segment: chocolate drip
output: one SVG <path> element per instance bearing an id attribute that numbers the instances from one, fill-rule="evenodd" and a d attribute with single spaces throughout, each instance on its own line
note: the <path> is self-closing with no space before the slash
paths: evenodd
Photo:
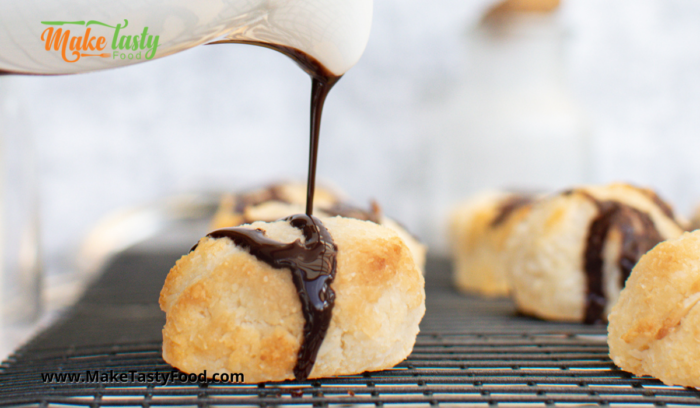
<path id="1" fill-rule="evenodd" d="M 332 73 L 313 57 L 295 48 L 281 45 L 262 42 L 232 39 L 216 41 L 209 44 L 235 43 L 262 46 L 282 53 L 296 62 L 312 79 L 310 133 L 309 165 L 307 186 L 306 215 L 313 215 L 313 202 L 315 187 L 317 160 L 321 120 L 324 103 L 329 92 L 341 77 Z"/>
<path id="2" fill-rule="evenodd" d="M 675 214 L 671 206 L 664 200 L 653 190 L 632 185 L 628 184 L 628 186 L 632 187 L 646 196 L 669 218 L 677 225 L 682 229 L 686 228 L 676 219 Z"/>
<path id="3" fill-rule="evenodd" d="M 239 214 L 245 214 L 246 207 L 253 206 L 257 206 L 264 203 L 276 201 L 282 203 L 293 204 L 282 192 L 283 185 L 279 184 L 273 184 L 266 187 L 243 192 L 235 195 L 235 200 L 234 211 Z M 339 216 L 373 222 L 379 224 L 381 223 L 381 208 L 378 203 L 372 201 L 369 210 L 344 202 L 337 202 L 329 206 L 319 207 L 321 211 L 329 216 Z M 247 224 L 258 220 L 245 218 Z"/>
<path id="4" fill-rule="evenodd" d="M 301 302 L 305 323 L 303 331 L 303 341 L 298 354 L 294 371 L 295 379 L 300 380 L 307 379 L 314 365 L 319 350 L 330 324 L 335 297 L 335 293 L 330 286 L 335 277 L 337 248 L 330 234 L 320 220 L 315 217 L 301 214 L 285 218 L 292 226 L 301 230 L 304 237 L 303 243 L 298 239 L 291 243 L 282 243 L 266 237 L 263 230 L 237 227 L 220 229 L 207 234 L 213 238 L 229 238 L 238 246 L 246 249 L 259 260 L 277 269 L 291 269 L 293 280 Z M 196 244 L 192 249 L 196 249 Z"/>
<path id="5" fill-rule="evenodd" d="M 672 220 L 680 227 L 683 229 L 685 229 L 678 221 L 675 217 L 674 212 L 672 208 L 667 202 L 662 199 L 652 190 L 639 188 L 639 190 L 649 197 L 661 210 L 664 214 Z"/>
<path id="6" fill-rule="evenodd" d="M 364 210 L 351 204 L 339 202 L 334 204 L 330 207 L 320 208 L 322 211 L 330 216 L 339 216 L 367 221 L 371 221 L 378 224 L 381 222 L 381 210 L 379 206 L 376 202 L 372 202 L 372 206 L 371 211 Z"/>
<path id="7" fill-rule="evenodd" d="M 497 214 L 490 224 L 490 228 L 494 228 L 505 222 L 511 214 L 521 207 L 528 205 L 534 201 L 532 196 L 527 195 L 517 194 L 513 194 L 500 203 Z"/>
<path id="8" fill-rule="evenodd" d="M 588 324 L 603 323 L 606 319 L 604 312 L 607 302 L 604 291 L 603 274 L 604 261 L 603 254 L 606 241 L 612 228 L 617 228 L 621 235 L 621 245 L 618 263 L 621 274 L 620 283 L 623 288 L 634 266 L 642 255 L 663 240 L 649 215 L 630 206 L 614 201 L 599 201 L 588 194 L 584 194 L 595 203 L 598 208 L 599 214 L 591 223 L 584 253 L 584 268 L 587 279 L 587 290 L 584 323 Z"/>
<path id="9" fill-rule="evenodd" d="M 318 148 L 320 132 L 321 119 L 324 103 L 329 91 L 340 78 L 337 76 L 316 76 L 312 75 L 311 112 L 310 146 L 309 157 L 309 163 L 307 187 L 306 210 L 306 215 L 311 215 L 313 211 L 313 202 L 315 187 L 315 179 L 317 163 Z"/>
<path id="10" fill-rule="evenodd" d="M 649 215 L 631 207 L 627 207 L 636 215 L 630 218 L 630 222 L 620 226 L 622 235 L 621 252 L 618 260 L 618 264 L 621 272 L 620 281 L 620 286 L 624 287 L 626 282 L 639 259 L 656 245 L 664 240 Z"/>
<path id="11" fill-rule="evenodd" d="M 244 192 L 235 196 L 235 204 L 234 211 L 238 213 L 243 214 L 248 206 L 256 206 L 269 201 L 278 201 L 284 203 L 290 203 L 290 201 L 281 194 L 281 185 L 274 184 L 265 188 Z"/>
<path id="12" fill-rule="evenodd" d="M 290 268 L 301 303 L 305 319 L 303 343 L 299 351 L 294 373 L 297 379 L 306 379 L 311 372 L 319 349 L 330 323 L 335 295 L 330 286 L 335 276 L 337 249 L 330 235 L 320 221 L 312 216 L 321 120 L 324 103 L 329 92 L 340 78 L 324 67 L 318 60 L 295 48 L 261 42 L 233 40 L 222 40 L 214 43 L 239 43 L 263 46 L 280 52 L 291 58 L 306 72 L 311 76 L 312 82 L 310 118 L 310 145 L 306 205 L 306 215 L 295 215 L 285 219 L 290 221 L 293 226 L 302 230 L 305 238 L 303 246 L 298 240 L 290 244 L 284 244 L 265 238 L 261 231 L 238 228 L 231 228 L 212 232 L 210 236 L 215 237 L 226 236 L 234 240 L 237 245 L 247 247 L 254 256 L 276 268 Z M 274 189 L 268 193 L 274 198 L 279 195 Z"/>
<path id="13" fill-rule="evenodd" d="M 676 221 L 674 212 L 670 205 L 663 200 L 654 192 L 648 192 L 649 196 L 654 202 L 662 211 L 666 215 L 673 220 Z"/>
<path id="14" fill-rule="evenodd" d="M 208 235 L 215 238 L 227 237 L 233 240 L 235 244 L 247 248 L 253 256 L 275 268 L 289 268 L 301 302 L 305 319 L 303 343 L 299 351 L 294 373 L 296 379 L 306 379 L 311 372 L 319 349 L 330 323 L 335 296 L 330 284 L 335 276 L 337 248 L 327 230 L 318 219 L 312 216 L 321 120 L 324 103 L 329 92 L 341 76 L 334 75 L 317 60 L 309 55 L 295 48 L 262 42 L 234 40 L 223 40 L 212 43 L 239 43 L 263 46 L 280 52 L 291 58 L 306 72 L 311 76 L 312 82 L 310 118 L 310 146 L 306 204 L 306 215 L 296 215 L 286 218 L 294 227 L 302 230 L 305 238 L 304 245 L 298 240 L 289 244 L 280 243 L 265 237 L 262 231 L 243 228 L 230 228 L 214 231 Z M 271 199 L 280 198 L 278 193 L 274 188 L 267 192 Z"/>
<path id="15" fill-rule="evenodd" d="M 612 225 L 617 206 L 610 202 L 606 203 L 600 203 L 596 201 L 599 209 L 599 215 L 593 221 L 590 226 L 584 254 L 584 268 L 587 279 L 587 291 L 585 301 L 585 308 L 584 323 L 591 324 L 602 322 L 603 315 L 606 304 L 606 299 L 603 286 L 603 251 L 608 233 Z"/>

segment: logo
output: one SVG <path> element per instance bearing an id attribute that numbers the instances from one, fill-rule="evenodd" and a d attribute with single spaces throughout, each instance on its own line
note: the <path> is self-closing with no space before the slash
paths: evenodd
<path id="1" fill-rule="evenodd" d="M 135 35 L 131 34 L 127 35 L 123 30 L 128 27 L 128 20 L 125 19 L 123 24 L 112 26 L 96 20 L 84 21 L 44 21 L 40 23 L 50 26 L 41 33 L 41 41 L 45 42 L 45 51 L 60 51 L 62 59 L 69 63 L 74 63 L 85 57 L 90 57 L 137 60 L 143 59 L 150 60 L 155 56 L 158 47 L 159 35 L 149 34 L 148 27 L 144 27 L 140 33 Z M 105 27 L 114 31 L 109 42 L 107 37 L 93 34 L 91 25 L 95 27 L 98 32 L 106 29 L 96 27 Z M 73 33 L 65 26 L 81 26 L 85 27 L 84 31 L 78 32 L 79 28 L 75 28 Z M 111 52 L 106 48 L 111 45 Z"/>

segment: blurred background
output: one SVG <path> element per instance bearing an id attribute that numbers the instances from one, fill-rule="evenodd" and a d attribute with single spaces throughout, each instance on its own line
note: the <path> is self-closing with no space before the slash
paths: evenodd
<path id="1" fill-rule="evenodd" d="M 693 0 L 583 0 L 539 1 L 535 11 L 494 9 L 494 0 L 444 0 L 438 1 L 376 0 L 372 35 L 363 58 L 331 91 L 324 113 L 318 173 L 320 179 L 343 190 L 360 205 L 377 198 L 386 213 L 402 222 L 436 253 L 445 251 L 445 219 L 452 205 L 478 190 L 500 188 L 551 190 L 588 182 L 626 181 L 655 188 L 685 215 L 700 201 L 700 136 L 700 3 Z M 127 68 L 73 76 L 53 77 L 0 77 L 1 131 L 25 135 L 37 172 L 42 252 L 47 277 L 73 273 L 78 249 L 85 235 L 98 221 L 114 211 L 183 192 L 230 191 L 271 180 L 306 178 L 310 80 L 291 60 L 270 50 L 245 45 L 210 45 Z"/>

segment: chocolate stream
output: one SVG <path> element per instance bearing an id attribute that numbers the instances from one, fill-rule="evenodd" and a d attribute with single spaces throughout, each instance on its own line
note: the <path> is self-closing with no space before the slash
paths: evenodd
<path id="1" fill-rule="evenodd" d="M 313 57 L 295 48 L 262 42 L 234 40 L 222 40 L 211 44 L 238 43 L 262 46 L 281 52 L 295 61 L 312 79 L 310 118 L 310 138 L 306 206 L 306 215 L 297 215 L 284 219 L 291 222 L 292 226 L 302 229 L 305 240 L 303 246 L 298 240 L 291 244 L 282 244 L 264 237 L 263 232 L 247 229 L 233 228 L 216 231 L 208 235 L 215 238 L 225 236 L 232 239 L 238 245 L 248 248 L 251 254 L 260 260 L 276 268 L 290 268 L 302 307 L 305 319 L 303 340 L 294 370 L 295 378 L 299 380 L 306 379 L 312 370 L 319 349 L 330 323 L 335 296 L 330 284 L 335 277 L 337 248 L 327 230 L 318 219 L 312 216 L 321 121 L 324 103 L 329 92 L 341 76 L 334 75 Z"/>
<path id="2" fill-rule="evenodd" d="M 326 98 L 332 88 L 342 76 L 338 76 L 332 73 L 313 57 L 295 48 L 276 44 L 243 40 L 220 40 L 208 44 L 218 44 L 231 43 L 255 45 L 265 47 L 280 52 L 293 60 L 311 77 L 312 81 L 310 118 L 310 132 L 309 163 L 307 184 L 306 215 L 313 215 L 313 201 L 315 189 L 316 172 L 322 113 Z"/>

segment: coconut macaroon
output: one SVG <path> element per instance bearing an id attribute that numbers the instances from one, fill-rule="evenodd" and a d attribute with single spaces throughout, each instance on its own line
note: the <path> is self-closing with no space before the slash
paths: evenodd
<path id="1" fill-rule="evenodd" d="M 454 270 L 453 277 L 457 288 L 465 292 L 479 293 L 488 296 L 504 296 L 508 294 L 509 287 L 506 275 L 506 257 L 504 252 L 507 240 L 513 229 L 527 214 L 534 197 L 530 195 L 504 192 L 484 192 L 455 208 L 450 217 L 450 239 Z"/>
<path id="2" fill-rule="evenodd" d="M 609 316 L 608 337 L 611 359 L 622 369 L 638 375 L 652 375 L 668 385 L 700 387 L 700 290 L 700 231 L 684 234 L 679 238 L 661 243 L 642 257 L 633 270 L 624 290 Z"/>
<path id="3" fill-rule="evenodd" d="M 334 300 L 325 334 L 318 338 L 319 333 L 305 333 L 309 319 L 305 308 L 312 296 L 304 297 L 297 286 L 299 275 L 287 267 L 274 267 L 259 253 L 260 248 L 238 245 L 230 238 L 203 237 L 194 250 L 179 260 L 169 273 L 160 296 L 160 306 L 166 313 L 166 323 L 163 332 L 163 358 L 170 364 L 186 373 L 242 373 L 247 383 L 298 378 L 303 348 L 315 341 L 321 341 L 305 379 L 351 374 L 390 368 L 405 359 L 412 350 L 425 309 L 424 280 L 408 248 L 395 231 L 372 222 L 340 217 L 321 218 L 321 229 L 330 234 L 335 256 L 329 259 L 330 245 L 317 259 L 297 254 L 295 259 L 306 258 L 310 265 L 335 266 L 334 276 L 330 278 L 330 291 L 319 292 L 321 301 Z M 271 240 L 285 252 L 290 245 L 305 246 L 315 239 L 306 236 L 306 226 L 293 226 L 295 221 L 280 220 L 272 223 L 258 222 L 227 230 L 243 231 L 259 240 Z"/>
<path id="4" fill-rule="evenodd" d="M 259 188 L 236 194 L 230 194 L 223 196 L 212 221 L 212 228 L 216 229 L 230 227 L 258 221 L 274 221 L 295 214 L 305 212 L 306 190 L 306 183 L 286 182 L 272 184 Z M 372 202 L 368 210 L 350 204 L 343 194 L 328 188 L 316 187 L 314 197 L 314 214 L 324 217 L 340 216 L 350 218 L 371 221 L 394 230 L 402 238 L 412 254 L 420 270 L 424 271 L 427 248 L 416 237 L 412 235 L 399 223 L 383 215 L 380 207 L 376 202 Z"/>
<path id="5" fill-rule="evenodd" d="M 604 186 L 588 186 L 574 189 L 538 200 L 523 221 L 516 226 L 507 244 L 507 271 L 513 297 L 519 310 L 526 314 L 546 319 L 589 323 L 604 322 L 610 309 L 617 299 L 631 270 L 641 256 L 661 241 L 678 237 L 683 231 L 669 206 L 650 190 L 637 188 L 626 184 L 612 184 Z"/>

